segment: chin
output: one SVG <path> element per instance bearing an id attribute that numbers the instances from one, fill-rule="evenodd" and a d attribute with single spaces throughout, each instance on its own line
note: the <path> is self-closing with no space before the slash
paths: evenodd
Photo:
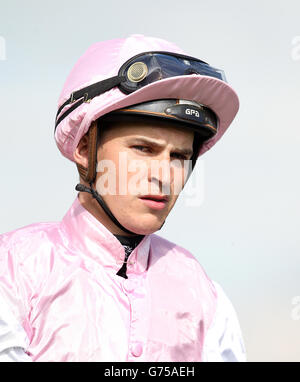
<path id="1" fill-rule="evenodd" d="M 163 224 L 164 221 L 157 221 L 153 222 L 147 221 L 149 222 L 140 221 L 135 224 L 126 224 L 125 227 L 131 231 L 137 233 L 135 234 L 144 235 L 148 235 L 153 233 L 159 230 Z"/>

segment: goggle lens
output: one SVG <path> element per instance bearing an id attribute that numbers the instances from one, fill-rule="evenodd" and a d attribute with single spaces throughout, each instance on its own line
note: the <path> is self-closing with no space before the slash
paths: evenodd
<path id="1" fill-rule="evenodd" d="M 212 67 L 205 62 L 192 57 L 181 55 L 176 55 L 171 53 L 149 52 L 134 57 L 123 64 L 119 71 L 118 75 L 123 77 L 125 79 L 119 86 L 121 90 L 128 94 L 137 90 L 149 84 L 162 79 L 179 76 L 192 74 L 196 74 L 208 76 L 216 78 L 226 82 L 225 74 L 222 70 Z"/>

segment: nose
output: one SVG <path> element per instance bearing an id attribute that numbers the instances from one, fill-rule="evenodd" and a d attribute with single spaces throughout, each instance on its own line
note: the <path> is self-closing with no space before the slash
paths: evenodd
<path id="1" fill-rule="evenodd" d="M 150 159 L 148 165 L 148 180 L 151 184 L 152 192 L 161 193 L 167 195 L 171 195 L 171 187 L 174 181 L 174 172 L 172 168 L 171 163 L 170 154 L 164 151 L 158 155 Z"/>

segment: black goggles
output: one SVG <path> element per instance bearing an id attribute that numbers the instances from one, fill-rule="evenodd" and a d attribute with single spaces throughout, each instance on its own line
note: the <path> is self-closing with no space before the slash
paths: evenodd
<path id="1" fill-rule="evenodd" d="M 151 83 L 167 78 L 185 75 L 198 74 L 215 78 L 227 82 L 223 71 L 213 67 L 201 60 L 189 56 L 168 52 L 145 52 L 137 55 L 125 62 L 120 68 L 117 76 L 109 78 L 73 92 L 68 100 L 60 106 L 56 115 L 55 131 L 58 124 L 69 114 L 84 102 L 89 102 L 94 98 L 117 86 L 124 94 L 129 94 Z M 69 109 L 60 116 L 62 109 L 69 104 L 73 104 Z"/>

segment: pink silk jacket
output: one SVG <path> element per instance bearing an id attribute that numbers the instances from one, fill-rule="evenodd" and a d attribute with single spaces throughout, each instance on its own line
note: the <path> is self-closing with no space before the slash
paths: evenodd
<path id="1" fill-rule="evenodd" d="M 61 222 L 37 223 L 0 235 L 0 361 L 202 361 L 245 361 L 245 351 L 239 325 L 233 307 L 218 284 L 210 280 L 196 259 L 186 250 L 154 234 L 145 236 L 129 257 L 127 265 L 128 280 L 116 275 L 123 263 L 125 255 L 123 246 L 99 221 L 84 208 L 77 197 Z"/>

